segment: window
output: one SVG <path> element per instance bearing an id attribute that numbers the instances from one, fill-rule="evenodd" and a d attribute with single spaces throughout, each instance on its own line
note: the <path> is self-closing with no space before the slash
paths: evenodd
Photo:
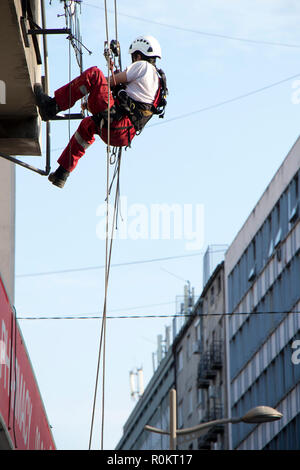
<path id="1" fill-rule="evenodd" d="M 200 320 L 199 318 L 195 324 L 195 337 L 196 341 L 200 341 L 201 339 L 200 321 Z"/>
<path id="2" fill-rule="evenodd" d="M 297 219 L 299 214 L 298 202 L 299 203 L 298 199 L 299 197 L 299 190 L 298 175 L 297 173 L 289 187 L 288 196 L 288 205 L 289 221 L 292 225 Z"/>
<path id="3" fill-rule="evenodd" d="M 275 207 L 276 214 L 277 226 L 278 227 L 280 227 L 280 202 L 278 201 Z"/>
<path id="4" fill-rule="evenodd" d="M 221 275 L 219 275 L 217 279 L 218 293 L 219 295 L 221 291 Z"/>
<path id="5" fill-rule="evenodd" d="M 270 215 L 267 220 L 268 228 L 268 242 L 269 244 L 268 257 L 272 257 L 271 256 L 273 252 L 274 246 L 272 235 L 272 220 L 271 215 Z"/>
<path id="6" fill-rule="evenodd" d="M 180 349 L 177 356 L 177 362 L 178 372 L 180 372 L 183 368 L 183 356 L 182 349 Z"/>
<path id="7" fill-rule="evenodd" d="M 193 397 L 192 390 L 191 388 L 188 392 L 188 415 L 191 415 L 193 412 Z"/>
<path id="8" fill-rule="evenodd" d="M 276 235 L 274 243 L 274 247 L 276 248 L 280 244 L 282 235 L 282 230 L 280 226 L 279 228 Z"/>
<path id="9" fill-rule="evenodd" d="M 181 400 L 178 405 L 178 428 L 184 427 L 183 426 L 183 404 Z"/>
<path id="10" fill-rule="evenodd" d="M 192 344 L 191 337 L 189 334 L 187 337 L 187 344 L 186 342 L 187 350 L 187 359 L 189 359 L 191 357 L 192 353 Z"/>
<path id="11" fill-rule="evenodd" d="M 212 286 L 210 292 L 210 305 L 212 306 L 214 303 L 215 298 L 214 295 L 214 286 Z"/>
<path id="12" fill-rule="evenodd" d="M 255 264 L 256 258 L 256 242 L 254 238 L 252 242 L 253 256 L 253 260 Z"/>
<path id="13" fill-rule="evenodd" d="M 203 389 L 198 388 L 197 391 L 197 402 L 198 406 L 200 406 L 204 408 L 204 401 L 205 403 L 204 397 L 204 393 Z"/>

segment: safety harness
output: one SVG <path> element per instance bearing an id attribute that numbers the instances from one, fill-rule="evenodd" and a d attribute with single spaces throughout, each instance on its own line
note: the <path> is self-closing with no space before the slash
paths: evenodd
<path id="1" fill-rule="evenodd" d="M 140 102 L 133 99 L 127 94 L 123 86 L 113 90 L 113 94 L 115 103 L 110 109 L 110 123 L 118 121 L 126 116 L 129 118 L 132 124 L 131 126 L 117 127 L 115 128 L 119 130 L 124 129 L 128 130 L 128 146 L 130 146 L 130 129 L 134 128 L 138 136 L 154 114 L 159 116 L 159 118 L 163 118 L 164 116 L 167 103 L 166 99 L 168 92 L 166 76 L 162 69 L 157 69 L 159 80 L 159 86 L 153 103 L 151 104 Z M 100 131 L 100 136 L 102 128 L 107 128 L 108 116 L 108 109 L 92 116 L 93 119 Z M 113 124 L 110 129 L 114 129 Z"/>

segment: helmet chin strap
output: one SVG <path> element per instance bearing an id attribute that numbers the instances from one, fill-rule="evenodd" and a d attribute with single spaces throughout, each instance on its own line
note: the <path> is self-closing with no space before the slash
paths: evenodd
<path id="1" fill-rule="evenodd" d="M 141 56 L 142 57 L 139 53 L 135 53 L 131 54 L 132 59 L 132 63 L 137 62 L 135 61 L 141 60 Z"/>

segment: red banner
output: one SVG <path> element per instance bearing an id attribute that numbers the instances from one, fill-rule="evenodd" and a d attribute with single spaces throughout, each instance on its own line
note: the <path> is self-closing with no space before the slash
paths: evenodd
<path id="1" fill-rule="evenodd" d="M 23 450 L 28 450 L 55 449 L 55 445 L 46 414 L 39 390 L 23 339 L 18 326 L 14 312 L 11 306 L 2 282 L 0 277 L 0 419 L 10 437 L 12 448 Z"/>

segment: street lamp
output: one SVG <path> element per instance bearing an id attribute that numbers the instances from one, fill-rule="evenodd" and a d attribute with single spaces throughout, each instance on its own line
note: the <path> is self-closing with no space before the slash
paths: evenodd
<path id="1" fill-rule="evenodd" d="M 182 429 L 177 429 L 176 420 L 176 390 L 171 388 L 170 393 L 170 431 L 163 430 L 147 425 L 143 428 L 146 430 L 157 433 L 170 435 L 170 450 L 176 450 L 176 442 L 177 436 L 185 435 L 206 429 L 216 425 L 231 423 L 235 424 L 240 422 L 261 424 L 259 423 L 269 422 L 281 419 L 283 415 L 278 411 L 268 406 L 258 406 L 248 411 L 244 416 L 236 418 L 224 418 L 202 423 L 193 427 Z"/>

